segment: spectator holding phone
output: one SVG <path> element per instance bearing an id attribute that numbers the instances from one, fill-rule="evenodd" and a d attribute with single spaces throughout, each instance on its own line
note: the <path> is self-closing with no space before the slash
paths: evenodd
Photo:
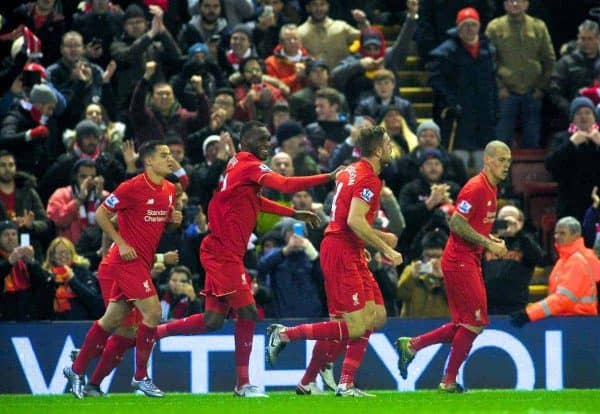
<path id="1" fill-rule="evenodd" d="M 109 194 L 104 188 L 104 178 L 97 174 L 96 166 L 94 160 L 84 158 L 76 162 L 72 169 L 72 181 L 70 185 L 59 188 L 53 193 L 48 202 L 47 213 L 49 219 L 53 221 L 58 235 L 66 238 L 75 244 L 79 241 L 82 231 L 88 227 L 97 225 L 95 219 L 95 211 L 100 204 Z"/>
<path id="2" fill-rule="evenodd" d="M 482 269 L 487 292 L 488 312 L 492 314 L 507 314 L 524 308 L 529 301 L 529 292 L 528 287 L 536 265 L 543 265 L 545 258 L 545 253 L 532 236 L 523 230 L 524 222 L 524 213 L 518 208 L 508 204 L 499 210 L 492 232 L 498 237 L 505 241 L 508 251 L 505 256 L 500 257 L 489 251 L 485 251 L 482 260 Z"/>
<path id="3" fill-rule="evenodd" d="M 30 245 L 26 245 L 25 240 L 19 247 L 19 236 L 17 224 L 12 221 L 5 220 L 0 222 L 0 279 L 3 287 L 0 291 L 0 321 L 23 321 L 41 319 L 50 319 L 52 314 L 52 302 L 54 294 L 53 283 L 48 275 L 44 273 L 39 263 L 35 260 L 34 249 Z"/>
<path id="4" fill-rule="evenodd" d="M 408 318 L 413 317 L 446 317 L 450 315 L 446 297 L 443 276 L 440 263 L 443 249 L 449 236 L 442 230 L 436 229 L 423 236 L 421 243 L 423 250 L 422 257 L 409 263 L 404 270 L 397 285 L 397 300 L 402 303 L 400 316 Z"/>
<path id="5" fill-rule="evenodd" d="M 168 282 L 166 286 L 161 287 L 162 292 L 160 302 L 162 310 L 162 321 L 165 322 L 172 319 L 179 319 L 202 312 L 203 303 L 200 299 L 200 295 L 197 294 L 197 288 L 193 285 L 191 271 L 185 266 L 174 266 L 169 272 Z"/>

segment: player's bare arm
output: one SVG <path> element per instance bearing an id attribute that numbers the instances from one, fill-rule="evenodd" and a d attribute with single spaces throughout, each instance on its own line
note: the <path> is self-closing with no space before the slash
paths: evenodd
<path id="1" fill-rule="evenodd" d="M 391 247 L 394 248 L 396 247 L 398 242 L 398 238 L 394 233 L 386 232 L 377 229 L 373 229 L 378 236 L 379 237 L 387 244 Z"/>
<path id="2" fill-rule="evenodd" d="M 102 205 L 96 210 L 96 221 L 99 226 L 106 235 L 115 242 L 119 249 L 120 256 L 127 261 L 135 259 L 137 256 L 135 249 L 125 242 L 118 232 L 115 226 L 111 221 L 113 214 Z"/>
<path id="3" fill-rule="evenodd" d="M 461 215 L 455 212 L 450 221 L 450 230 L 468 242 L 484 247 L 493 253 L 502 256 L 506 253 L 506 247 L 503 240 L 495 240 L 487 237 L 475 231 L 465 218 Z"/>
<path id="4" fill-rule="evenodd" d="M 357 236 L 366 243 L 374 247 L 385 256 L 393 262 L 396 266 L 402 263 L 402 255 L 385 242 L 369 224 L 365 218 L 370 206 L 361 199 L 353 198 L 351 203 L 347 221 L 348 225 Z"/>

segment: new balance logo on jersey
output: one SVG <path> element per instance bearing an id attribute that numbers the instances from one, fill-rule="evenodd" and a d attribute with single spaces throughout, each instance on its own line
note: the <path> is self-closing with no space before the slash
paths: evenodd
<path id="1" fill-rule="evenodd" d="M 363 188 L 360 194 L 360 196 L 361 198 L 368 203 L 370 203 L 374 195 L 373 191 L 367 188 Z"/>
<path id="2" fill-rule="evenodd" d="M 462 200 L 458 205 L 457 209 L 462 213 L 464 214 L 468 214 L 470 211 L 472 207 L 472 206 L 468 201 L 464 200 Z"/>
<path id="3" fill-rule="evenodd" d="M 146 292 L 150 292 L 151 290 L 150 286 L 149 285 L 149 281 L 147 280 L 143 282 L 143 287 L 145 291 Z"/>
<path id="4" fill-rule="evenodd" d="M 358 293 L 354 293 L 352 296 L 353 305 L 359 305 L 359 302 Z"/>
<path id="5" fill-rule="evenodd" d="M 107 206 L 111 208 L 115 208 L 115 206 L 119 203 L 119 199 L 113 194 L 112 194 L 108 197 L 107 197 L 105 201 L 104 201 Z"/>
<path id="6" fill-rule="evenodd" d="M 146 205 L 153 205 L 155 201 L 152 197 L 151 199 L 148 199 L 146 203 Z"/>
<path id="7" fill-rule="evenodd" d="M 245 273 L 242 273 L 241 276 L 241 281 L 242 285 L 246 285 L 247 284 L 246 277 Z"/>
<path id="8" fill-rule="evenodd" d="M 481 321 L 482 320 L 481 309 L 477 309 L 475 312 L 475 318 L 477 321 Z"/>
<path id="9" fill-rule="evenodd" d="M 259 167 L 261 171 L 267 173 L 272 171 L 271 168 L 264 164 L 261 164 Z"/>

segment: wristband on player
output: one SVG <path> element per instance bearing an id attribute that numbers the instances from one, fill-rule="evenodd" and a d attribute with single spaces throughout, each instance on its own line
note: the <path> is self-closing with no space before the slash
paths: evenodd
<path id="1" fill-rule="evenodd" d="M 155 254 L 155 263 L 164 263 L 164 254 Z"/>

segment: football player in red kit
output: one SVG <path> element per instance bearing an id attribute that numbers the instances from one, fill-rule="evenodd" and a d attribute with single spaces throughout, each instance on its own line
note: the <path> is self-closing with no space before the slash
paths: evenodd
<path id="1" fill-rule="evenodd" d="M 320 252 L 320 260 L 324 276 L 329 313 L 332 321 L 290 327 L 276 324 L 269 326 L 269 340 L 267 350 L 267 359 L 272 366 L 287 342 L 302 339 L 317 339 L 315 359 L 318 355 L 333 354 L 337 355 L 348 346 L 339 383 L 335 395 L 360 397 L 369 395 L 353 387 L 354 373 L 360 364 L 372 329 L 383 325 L 386 315 L 381 293 L 365 259 L 364 250 L 366 244 L 373 246 L 395 265 L 402 264 L 402 255 L 393 249 L 398 241 L 395 235 L 373 229 L 371 225 L 379 209 L 379 200 L 382 183 L 378 176 L 382 169 L 391 159 L 392 143 L 384 128 L 377 126 L 360 129 L 358 144 L 362 158 L 344 169 L 338 176 L 332 206 L 330 223 L 326 229 Z M 324 359 L 314 364 L 315 371 L 328 361 Z M 297 389 L 301 391 L 305 385 L 301 382 Z"/>
<path id="2" fill-rule="evenodd" d="M 136 366 L 132 387 L 150 396 L 161 397 L 165 395 L 147 375 L 147 363 L 156 339 L 156 327 L 160 321 L 161 307 L 150 273 L 156 249 L 167 223 L 177 226 L 181 224 L 183 214 L 175 209 L 176 193 L 174 185 L 163 178 L 170 174 L 173 161 L 169 147 L 158 141 L 148 141 L 139 148 L 139 157 L 144 164 L 144 172 L 118 186 L 116 190 L 106 198 L 96 213 L 96 220 L 101 229 L 114 241 L 108 254 L 103 258 L 98 271 L 98 278 L 103 284 L 103 294 L 109 293 L 109 301 L 105 314 L 93 324 L 87 334 L 83 345 L 72 366 L 64 369 L 63 373 L 67 377 L 73 394 L 79 398 L 83 397 L 84 376 L 88 363 L 102 352 L 109 336 L 130 317 L 134 305 L 141 315 L 135 339 L 136 353 Z M 118 232 L 110 220 L 117 213 Z M 106 283 L 112 283 L 111 289 L 107 288 Z"/>
<path id="3" fill-rule="evenodd" d="M 497 207 L 497 185 L 507 177 L 511 161 L 511 152 L 508 146 L 500 141 L 492 141 L 486 145 L 484 152 L 484 168 L 479 174 L 469 180 L 461 190 L 455 204 L 456 209 L 450 221 L 450 237 L 443 252 L 441 264 L 443 272 L 447 298 L 453 321 L 418 337 L 401 337 L 396 340 L 396 347 L 399 353 L 398 365 L 402 378 L 406 379 L 408 366 L 418 351 L 428 346 L 439 343 L 451 343 L 450 357 L 439 390 L 446 392 L 463 392 L 463 387 L 455 381 L 459 368 L 466 359 L 475 339 L 488 323 L 486 295 L 480 260 L 484 248 L 501 257 L 507 253 L 506 243 L 490 234 L 495 219 Z"/>
<path id="4" fill-rule="evenodd" d="M 241 397 L 267 397 L 257 386 L 250 384 L 248 369 L 257 312 L 255 302 L 245 272 L 243 261 L 249 238 L 255 226 L 260 211 L 291 217 L 304 221 L 313 226 L 318 224 L 318 217 L 310 211 L 297 211 L 264 198 L 260 193 L 263 186 L 282 192 L 291 193 L 330 182 L 334 179 L 336 172 L 304 177 L 285 177 L 274 172 L 262 162 L 270 156 L 270 135 L 264 124 L 254 121 L 245 123 L 240 135 L 241 149 L 229 162 L 218 189 L 209 203 L 208 213 L 209 235 L 204 239 L 200 248 L 200 258 L 206 273 L 205 287 L 203 293 L 206 297 L 206 312 L 160 325 L 158 333 L 159 337 L 181 334 L 196 334 L 221 328 L 230 309 L 236 312 L 237 318 L 235 325 L 235 356 L 237 380 L 233 395 Z"/>

